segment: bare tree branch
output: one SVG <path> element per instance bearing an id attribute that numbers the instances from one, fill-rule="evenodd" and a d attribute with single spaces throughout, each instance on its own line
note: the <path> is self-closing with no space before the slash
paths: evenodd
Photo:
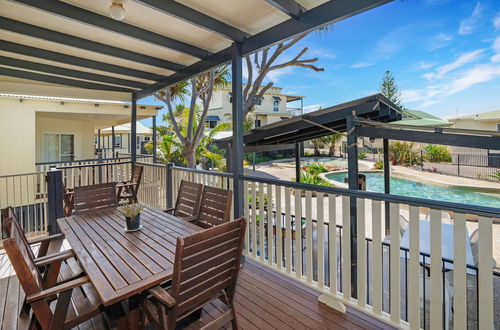
<path id="1" fill-rule="evenodd" d="M 174 113 L 172 108 L 170 92 L 169 88 L 166 88 L 164 93 L 158 92 L 154 93 L 154 96 L 162 100 L 167 106 L 169 117 L 172 124 L 174 128 L 174 131 L 179 139 L 183 145 L 186 141 L 182 134 L 175 118 Z"/>

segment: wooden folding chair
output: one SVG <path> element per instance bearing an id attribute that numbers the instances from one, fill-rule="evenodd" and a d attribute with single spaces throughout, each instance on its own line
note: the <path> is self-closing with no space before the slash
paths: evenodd
<path id="1" fill-rule="evenodd" d="M 172 212 L 173 210 L 173 215 L 190 221 L 195 220 L 198 214 L 200 205 L 201 196 L 203 188 L 202 184 L 195 183 L 183 180 L 182 180 L 180 185 L 175 207 L 165 210 L 167 212 Z"/>
<path id="2" fill-rule="evenodd" d="M 143 166 L 139 165 L 135 165 L 133 169 L 132 175 L 130 181 L 125 181 L 117 184 L 118 190 L 117 198 L 119 202 L 126 200 L 130 203 L 137 203 L 138 201 L 137 195 L 142 178 Z"/>
<path id="3" fill-rule="evenodd" d="M 233 329 L 239 329 L 234 304 L 234 298 L 240 266 L 243 243 L 246 226 L 246 219 L 242 217 L 237 220 L 213 227 L 189 236 L 177 238 L 176 252 L 172 282 L 172 287 L 167 290 L 158 285 L 149 291 L 153 298 L 143 303 L 146 317 L 160 329 L 175 329 L 177 323 L 196 312 L 216 299 L 220 299 L 229 309 L 205 327 L 217 330 L 230 321 Z"/>
<path id="4" fill-rule="evenodd" d="M 84 186 L 74 188 L 75 212 L 80 213 L 95 211 L 108 208 L 117 207 L 117 202 L 116 183 L 107 183 Z"/>
<path id="5" fill-rule="evenodd" d="M 21 285 L 26 295 L 26 303 L 30 305 L 33 312 L 30 329 L 70 329 L 101 313 L 103 308 L 95 291 L 86 276 L 82 276 L 59 283 L 57 281 L 62 262 L 74 255 L 71 250 L 59 255 L 51 256 L 36 261 L 32 258 L 29 247 L 25 243 L 22 233 L 13 221 L 8 221 L 8 230 L 11 236 L 3 241 L 3 246 L 9 258 Z M 43 277 L 38 269 L 43 266 L 48 267 Z M 51 310 L 50 303 L 56 299 L 55 311 Z M 18 309 L 14 304 L 5 308 Z"/>
<path id="6" fill-rule="evenodd" d="M 209 228 L 229 221 L 232 202 L 232 191 L 224 189 L 207 186 L 204 186 L 200 203 L 200 207 L 197 215 L 193 222 L 199 226 L 205 228 Z"/>

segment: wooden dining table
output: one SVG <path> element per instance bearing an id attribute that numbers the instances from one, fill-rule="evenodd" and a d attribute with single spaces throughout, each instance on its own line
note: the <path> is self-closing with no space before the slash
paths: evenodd
<path id="1" fill-rule="evenodd" d="M 189 235 L 202 230 L 200 227 L 161 211 L 146 207 L 141 211 L 141 219 L 142 229 L 134 232 L 125 232 L 125 219 L 115 208 L 74 215 L 58 219 L 58 224 L 61 231 L 74 251 L 75 255 L 94 287 L 104 306 L 110 314 L 116 321 L 119 328 L 139 329 L 142 325 L 141 320 L 140 304 L 147 290 L 172 278 L 177 237 Z M 123 300 L 128 302 L 128 314 L 123 308 Z"/>

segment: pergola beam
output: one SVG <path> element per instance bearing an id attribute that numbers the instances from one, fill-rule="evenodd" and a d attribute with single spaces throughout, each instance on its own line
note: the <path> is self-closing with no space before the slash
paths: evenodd
<path id="1" fill-rule="evenodd" d="M 289 16 L 295 18 L 295 19 L 299 18 L 304 11 L 306 10 L 294 0 L 265 0 L 269 3 Z"/>
<path id="2" fill-rule="evenodd" d="M 0 67 L 0 75 L 32 80 L 43 82 L 82 88 L 98 90 L 104 90 L 109 91 L 130 93 L 135 92 L 135 90 L 107 85 L 78 80 L 55 76 L 13 69 L 4 67 Z"/>
<path id="3" fill-rule="evenodd" d="M 481 136 L 460 134 L 440 133 L 415 130 L 414 131 L 408 130 L 366 126 L 357 127 L 358 136 L 396 140 L 434 144 L 438 144 L 474 148 L 485 149 L 500 150 L 500 138 L 495 136 Z"/>
<path id="4" fill-rule="evenodd" d="M 91 69 L 124 75 L 154 81 L 161 80 L 163 76 L 148 72 L 128 68 L 112 64 L 105 63 L 65 54 L 15 43 L 8 41 L 0 40 L 0 50 L 29 56 L 72 65 L 78 66 Z"/>
<path id="5" fill-rule="evenodd" d="M 121 58 L 139 63 L 145 64 L 174 71 L 180 71 L 186 67 L 183 65 L 135 52 L 85 39 L 33 25 L 25 23 L 4 17 L 0 17 L 0 29 L 6 30 L 57 43 L 79 48 L 95 52 L 102 54 Z"/>
<path id="6" fill-rule="evenodd" d="M 133 0 L 135 1 L 182 20 L 222 36 L 231 40 L 241 42 L 250 35 L 232 26 L 182 4 L 172 0 Z"/>
<path id="7" fill-rule="evenodd" d="M 331 0 L 326 3 L 307 11 L 297 20 L 292 18 L 284 22 L 246 39 L 242 44 L 242 56 L 246 56 L 259 50 L 300 34 L 306 33 L 318 28 L 341 20 L 389 2 L 392 0 L 360 0 L 356 1 L 346 0 Z M 211 55 L 203 61 L 198 62 L 173 75 L 167 77 L 150 86 L 138 93 L 139 98 L 145 97 L 167 86 L 172 85 L 186 79 L 220 65 L 227 63 L 231 60 L 231 47 L 230 47 Z"/>
<path id="8" fill-rule="evenodd" d="M 35 0 L 11 0 L 23 4 L 63 17 L 78 21 L 85 24 L 99 27 L 123 35 L 145 41 L 174 50 L 201 59 L 203 59 L 210 55 L 208 51 L 175 39 L 129 24 L 119 21 L 113 19 L 79 7 L 57 0 L 47 0 L 43 1 Z"/>
<path id="9" fill-rule="evenodd" d="M 23 69 L 31 70 L 65 76 L 71 78 L 83 79 L 103 83 L 136 88 L 143 88 L 147 85 L 140 82 L 124 79 L 112 77 L 105 75 L 97 74 L 54 66 L 46 64 L 27 61 L 4 56 L 0 56 L 0 64 Z"/>

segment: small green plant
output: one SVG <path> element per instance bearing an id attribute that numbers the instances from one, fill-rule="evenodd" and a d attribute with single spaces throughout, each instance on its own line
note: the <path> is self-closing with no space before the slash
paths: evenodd
<path id="1" fill-rule="evenodd" d="M 313 163 L 305 167 L 305 171 L 309 174 L 313 175 L 317 175 L 316 176 L 321 173 L 325 173 L 328 172 L 328 171 L 323 164 L 319 163 Z"/>
<path id="2" fill-rule="evenodd" d="M 119 208 L 118 207 L 118 212 L 125 217 L 130 218 L 132 218 L 138 215 L 144 208 L 144 206 L 140 204 L 136 203 L 132 204 L 130 204 L 124 205 Z"/>
<path id="3" fill-rule="evenodd" d="M 424 147 L 425 155 L 425 159 L 429 161 L 430 162 L 451 162 L 452 158 L 451 154 L 445 146 L 439 145 L 435 145 L 431 144 Z"/>
<path id="4" fill-rule="evenodd" d="M 311 152 L 305 152 L 304 155 L 306 157 L 312 157 L 315 155 Z"/>
<path id="5" fill-rule="evenodd" d="M 361 152 L 358 154 L 358 158 L 361 159 L 366 159 L 367 157 L 366 153 L 365 152 Z"/>
<path id="6" fill-rule="evenodd" d="M 259 208 L 260 198 L 260 192 L 258 191 L 256 191 L 256 208 Z M 264 207 L 267 207 L 268 205 L 268 196 L 265 192 L 263 195 L 263 199 Z M 248 195 L 249 205 L 253 204 L 252 203 L 252 195 L 250 194 Z"/>
<path id="7" fill-rule="evenodd" d="M 391 160 L 393 160 L 396 165 L 402 165 L 411 166 L 418 163 L 420 156 L 414 149 L 414 143 L 399 142 L 395 142 L 390 145 L 390 154 Z"/>
<path id="8" fill-rule="evenodd" d="M 305 171 L 301 171 L 300 182 L 301 183 L 314 185 L 331 186 L 331 184 L 321 178 L 320 178 L 318 174 L 312 174 Z"/>
<path id="9" fill-rule="evenodd" d="M 383 160 L 379 160 L 375 162 L 374 165 L 374 169 L 381 170 L 384 168 L 384 164 Z"/>
<path id="10" fill-rule="evenodd" d="M 498 170 L 492 175 L 490 175 L 490 177 L 495 179 L 499 181 L 500 181 L 500 170 Z"/>

